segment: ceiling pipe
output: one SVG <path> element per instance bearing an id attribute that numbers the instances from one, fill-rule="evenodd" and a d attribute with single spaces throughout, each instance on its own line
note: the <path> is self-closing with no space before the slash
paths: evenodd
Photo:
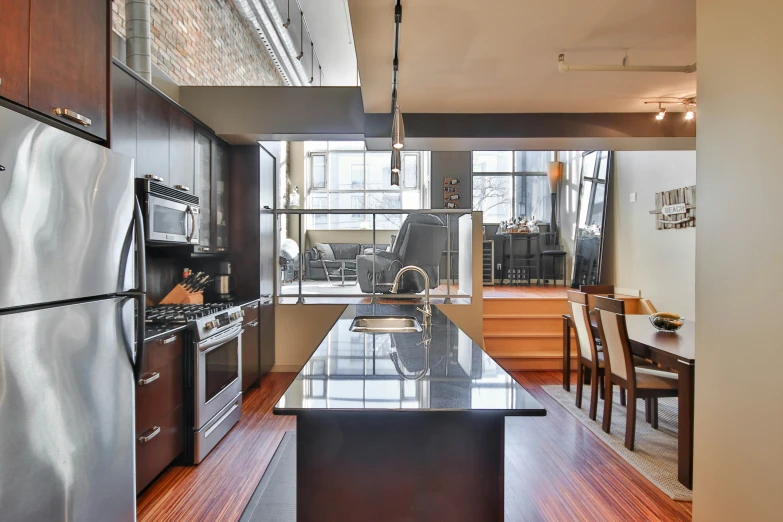
<path id="1" fill-rule="evenodd" d="M 564 54 L 560 54 L 558 58 L 558 69 L 561 73 L 572 72 L 664 72 L 687 73 L 693 73 L 697 71 L 696 63 L 690 65 L 680 66 L 667 66 L 639 65 L 635 66 L 626 64 L 614 66 L 610 65 L 570 65 L 566 63 Z"/>

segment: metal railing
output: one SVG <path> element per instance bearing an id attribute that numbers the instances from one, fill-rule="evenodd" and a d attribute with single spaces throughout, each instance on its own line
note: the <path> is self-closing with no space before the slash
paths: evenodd
<path id="1" fill-rule="evenodd" d="M 334 302 L 344 303 L 349 300 L 372 298 L 373 302 L 383 296 L 399 299 L 420 299 L 422 294 L 399 293 L 390 295 L 380 290 L 379 286 L 390 287 L 391 285 L 376 285 L 376 256 L 372 255 L 372 292 L 355 292 L 332 291 L 315 288 L 311 291 L 305 288 L 305 227 L 305 216 L 314 215 L 359 215 L 371 217 L 371 227 L 354 229 L 333 229 L 309 228 L 321 232 L 372 231 L 372 254 L 378 253 L 377 216 L 401 216 L 400 224 L 404 223 L 404 218 L 411 214 L 428 214 L 446 217 L 441 219 L 446 227 L 445 270 L 445 293 L 436 289 L 430 293 L 433 300 L 442 299 L 448 304 L 453 298 L 470 299 L 471 295 L 459 291 L 459 285 L 455 283 L 453 267 L 455 255 L 460 255 L 460 250 L 464 250 L 465 255 L 472 255 L 472 245 L 465 245 L 464 249 L 454 248 L 452 231 L 453 227 L 454 216 L 460 217 L 471 214 L 471 210 L 457 209 L 337 209 L 333 210 L 305 209 L 265 209 L 261 212 L 275 215 L 276 229 L 280 231 L 280 217 L 286 215 L 299 215 L 297 235 L 299 270 L 296 279 L 296 292 L 291 292 L 281 276 L 280 255 L 280 245 L 277 245 L 278 256 L 276 293 L 278 303 L 289 304 L 294 296 L 297 304 L 306 303 L 305 298 L 316 298 L 318 303 L 327 303 L 324 298 L 334 298 Z M 358 262 L 354 261 L 357 268 L 351 276 L 353 285 L 359 286 Z M 439 273 L 438 287 L 443 280 Z M 326 274 L 328 284 L 330 284 L 330 277 Z M 387 232 L 394 229 L 382 228 Z M 364 255 L 360 249 L 359 255 Z"/>

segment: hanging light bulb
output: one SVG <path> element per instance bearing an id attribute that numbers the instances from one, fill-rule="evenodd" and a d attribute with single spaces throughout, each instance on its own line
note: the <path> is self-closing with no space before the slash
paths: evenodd
<path id="1" fill-rule="evenodd" d="M 392 131 L 392 147 L 397 150 L 400 150 L 404 148 L 405 133 L 404 132 L 404 126 L 401 113 L 399 106 L 395 104 L 395 108 L 393 116 Z"/>
<path id="2" fill-rule="evenodd" d="M 400 149 L 393 149 L 391 155 L 391 177 L 390 184 L 393 186 L 400 186 L 401 157 Z"/>
<path id="3" fill-rule="evenodd" d="M 660 121 L 664 119 L 666 111 L 666 109 L 661 107 L 661 104 L 659 104 L 659 112 L 656 116 L 655 118 Z"/>
<path id="4" fill-rule="evenodd" d="M 686 105 L 686 112 L 684 118 L 686 120 L 693 120 L 694 118 L 694 112 L 691 106 Z"/>

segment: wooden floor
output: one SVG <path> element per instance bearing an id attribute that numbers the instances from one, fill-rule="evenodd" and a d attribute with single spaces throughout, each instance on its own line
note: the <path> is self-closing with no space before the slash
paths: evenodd
<path id="1" fill-rule="evenodd" d="M 522 299 L 527 298 L 555 297 L 566 298 L 568 287 L 559 286 L 555 287 L 551 285 L 541 286 L 532 285 L 530 286 L 519 286 L 497 285 L 483 287 L 483 298 L 490 298 L 494 297 L 501 298 L 518 298 Z"/>
<path id="2" fill-rule="evenodd" d="M 541 418 L 510 418 L 513 429 L 507 431 L 506 450 L 507 454 L 506 483 L 513 484 L 513 491 L 506 491 L 506 521 L 691 521 L 691 504 L 672 501 L 605 445 L 542 390 L 541 385 L 560 383 L 560 374 L 555 372 L 515 372 L 514 377 L 548 409 L 548 416 Z M 250 390 L 244 402 L 242 420 L 199 467 L 171 467 L 138 498 L 138 521 L 237 521 L 269 462 L 285 431 L 295 429 L 294 417 L 279 417 L 271 415 L 271 408 L 295 374 L 275 373 L 266 377 L 261 388 Z"/>

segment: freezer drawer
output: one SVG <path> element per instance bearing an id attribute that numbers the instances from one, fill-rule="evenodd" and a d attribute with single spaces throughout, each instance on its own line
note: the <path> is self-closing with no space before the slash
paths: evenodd
<path id="1" fill-rule="evenodd" d="M 0 315 L 0 499 L 0 519 L 31 522 L 59 520 L 121 522 L 133 521 L 135 516 L 134 455 L 134 386 L 131 360 L 134 340 L 134 302 L 130 299 L 116 298 Z"/>
<path id="2" fill-rule="evenodd" d="M 5 108 L 0 107 L 0 205 L 0 309 L 113 294 L 133 287 L 132 224 L 134 200 L 133 183 L 133 160 L 108 149 L 49 126 Z"/>

